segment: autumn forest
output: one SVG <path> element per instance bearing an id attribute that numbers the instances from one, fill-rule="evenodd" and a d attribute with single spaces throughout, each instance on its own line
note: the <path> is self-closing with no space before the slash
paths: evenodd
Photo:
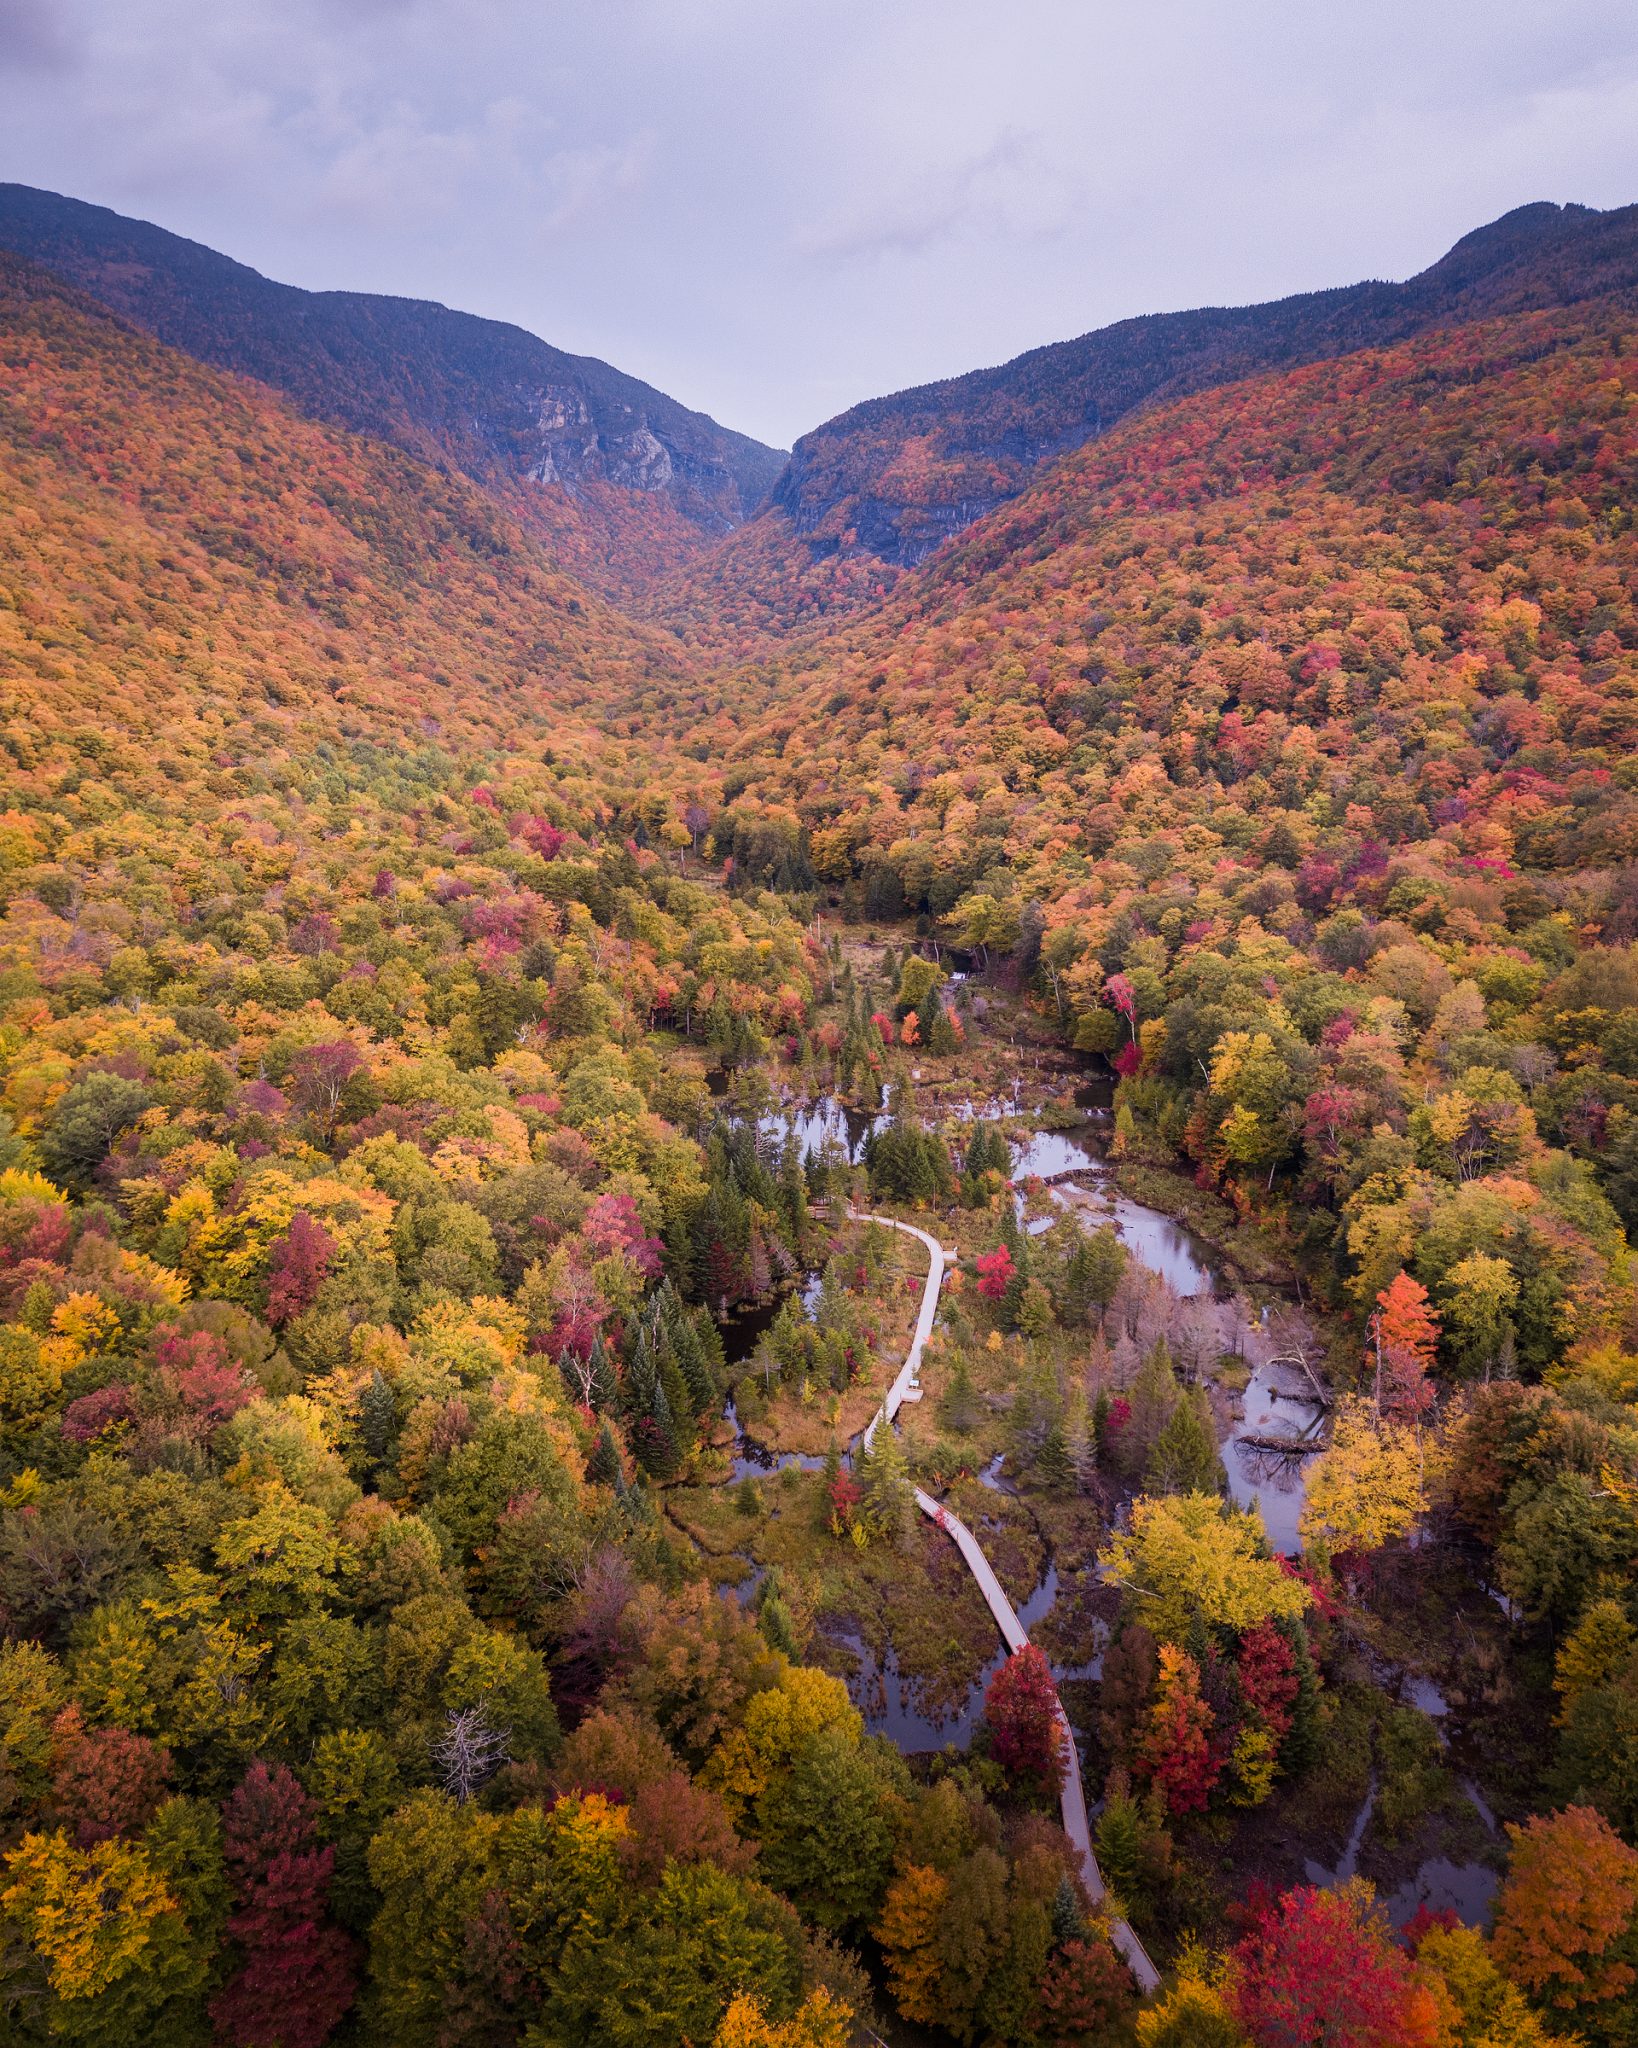
<path id="1" fill-rule="evenodd" d="M 289 289 L 140 221 L 0 186 L 0 2040 L 126 2048 L 1633 2048 L 1638 2042 L 1638 452 L 1638 210 L 1524 207 L 1411 281 L 1123 325 L 838 416 L 785 457 L 590 359 L 434 306 Z"/>

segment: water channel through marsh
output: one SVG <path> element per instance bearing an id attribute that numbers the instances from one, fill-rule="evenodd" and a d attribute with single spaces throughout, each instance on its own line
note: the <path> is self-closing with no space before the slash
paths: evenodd
<path id="1" fill-rule="evenodd" d="M 1325 1409 L 1299 1362 L 1279 1356 L 1267 1339 L 1267 1315 L 1236 1294 L 1207 1246 L 1175 1219 L 1120 1192 L 1107 1161 L 1106 1130 L 1095 1115 L 1068 1129 L 1037 1130 L 1011 1143 L 1014 1187 L 1043 1182 L 1055 1213 L 1033 1217 L 1028 1229 L 1048 1228 L 1058 1212 L 1070 1213 L 1088 1230 L 1112 1224 L 1131 1257 L 1184 1301 L 1215 1303 L 1224 1347 L 1243 1356 L 1248 1375 L 1239 1398 L 1218 1403 L 1226 1491 L 1240 1507 L 1259 1511 L 1272 1547 L 1289 1556 L 1301 1551 L 1299 1528 L 1309 1459 L 1323 1444 Z M 907 1754 L 968 1745 L 981 1718 L 985 1689 L 1006 1655 L 999 1643 L 962 1698 L 942 1711 L 928 1710 L 920 1683 L 902 1674 L 891 1639 L 878 1654 L 856 1629 L 832 1627 L 827 1640 L 853 1660 L 848 1689 L 871 1731 L 886 1736 Z M 1465 1922 L 1483 1923 L 1498 1879 L 1488 1864 L 1431 1857 L 1383 1901 L 1396 1925 L 1405 1923 L 1421 1905 L 1453 1908 Z M 804 1153 L 831 1147 L 857 1165 L 868 1137 L 885 1119 L 824 1099 L 763 1116 L 758 1129 L 773 1147 L 795 1139 Z M 729 1467 L 734 1480 L 762 1477 L 791 1465 L 812 1472 L 824 1461 L 806 1454 L 773 1452 L 743 1432 L 731 1398 L 724 1415 L 733 1436 Z M 1355 1874 L 1377 1801 L 1374 1777 L 1334 1866 L 1310 1858 L 1304 1871 L 1311 1883 L 1336 1884 Z M 1031 1633 L 1051 1614 L 1060 1594 L 1059 1566 L 1048 1556 L 1039 1582 L 1016 1610 Z M 778 1304 L 724 1326 L 732 1363 L 748 1360 Z M 1106 1626 L 1099 1620 L 1092 1625 L 1095 1653 L 1082 1664 L 1053 1666 L 1060 1684 L 1100 1678 Z M 1438 1719 L 1445 1711 L 1443 1697 L 1428 1678 L 1400 1676 L 1406 1702 Z M 965 1121 L 1013 1115 L 1015 1104 L 971 1102 L 941 1107 Z M 1009 1493 L 1004 1456 L 996 1456 L 976 1475 L 983 1487 Z M 1477 1788 L 1464 1779 L 1461 1787 L 1492 1835 L 1496 1824 Z M 734 1591 L 749 1599 L 765 1574 L 755 1567 Z M 808 1275 L 801 1290 L 808 1306 L 817 1295 L 818 1276 Z"/>

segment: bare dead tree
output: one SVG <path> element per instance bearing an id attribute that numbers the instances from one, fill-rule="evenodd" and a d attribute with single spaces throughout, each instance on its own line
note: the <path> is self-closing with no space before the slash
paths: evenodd
<path id="1" fill-rule="evenodd" d="M 446 1732 L 434 1746 L 433 1757 L 443 1787 L 460 1803 L 466 1803 L 510 1758 L 510 1728 L 496 1728 L 480 1706 L 448 1711 Z"/>

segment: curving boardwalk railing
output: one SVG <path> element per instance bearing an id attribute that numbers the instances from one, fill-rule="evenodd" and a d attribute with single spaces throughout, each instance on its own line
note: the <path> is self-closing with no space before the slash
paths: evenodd
<path id="1" fill-rule="evenodd" d="M 891 1424 L 916 1379 L 925 1345 L 932 1330 L 949 1253 L 929 1232 L 895 1218 L 852 1211 L 854 1220 L 878 1222 L 917 1238 L 928 1251 L 930 1264 L 914 1334 L 906 1360 L 863 1435 L 867 1445 L 883 1420 Z M 914 1493 L 918 1508 L 954 1541 L 982 1593 L 1010 1652 L 1025 1647 L 1029 1638 L 978 1541 L 964 1523 L 930 1495 L 918 1488 Z M 1060 1699 L 1056 1702 L 1067 1765 L 1061 1790 L 1062 1825 L 1079 1858 L 1086 1889 L 1094 1904 L 1102 1900 L 1106 1891 L 1092 1846 L 1089 1820 L 1076 1744 Z M 1111 1939 L 1145 1996 L 1159 1987 L 1159 1973 L 1130 1924 L 1122 1920 L 1111 1923 Z"/>

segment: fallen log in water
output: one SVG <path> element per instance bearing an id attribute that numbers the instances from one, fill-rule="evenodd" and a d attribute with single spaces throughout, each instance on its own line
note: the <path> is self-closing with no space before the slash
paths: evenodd
<path id="1" fill-rule="evenodd" d="M 1313 1435 L 1269 1434 L 1243 1434 L 1233 1439 L 1237 1446 L 1261 1452 L 1281 1455 L 1306 1456 L 1319 1452 L 1325 1447 L 1322 1441 Z"/>

